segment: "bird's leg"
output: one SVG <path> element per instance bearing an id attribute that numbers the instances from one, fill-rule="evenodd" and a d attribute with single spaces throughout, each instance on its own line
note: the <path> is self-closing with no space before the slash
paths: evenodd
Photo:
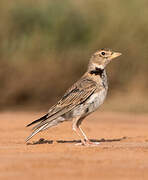
<path id="1" fill-rule="evenodd" d="M 73 127 L 73 129 L 80 138 L 81 140 L 81 145 L 85 145 L 85 141 L 82 137 L 82 134 L 77 124 L 77 123 L 79 119 L 77 118 L 76 117 L 73 121 L 72 129 Z"/>
<path id="2" fill-rule="evenodd" d="M 79 129 L 84 137 L 85 144 L 83 145 L 90 146 L 95 146 L 101 144 L 97 142 L 92 142 L 88 139 L 86 135 L 80 126 L 78 126 Z"/>
<path id="3" fill-rule="evenodd" d="M 88 137 L 86 135 L 80 126 L 78 126 L 78 128 L 84 137 L 85 142 L 86 141 L 89 141 Z"/>
<path id="4" fill-rule="evenodd" d="M 83 119 L 81 118 L 82 119 L 76 118 L 73 120 L 73 129 L 77 134 L 80 138 L 81 139 L 81 143 L 75 145 L 80 145 L 91 146 L 95 146 L 99 144 L 100 143 L 92 142 L 88 139 L 86 135 L 83 131 L 80 126 L 81 123 L 84 118 Z"/>

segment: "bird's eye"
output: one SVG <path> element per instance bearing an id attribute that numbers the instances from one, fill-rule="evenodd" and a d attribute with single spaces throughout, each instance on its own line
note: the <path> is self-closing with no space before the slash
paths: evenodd
<path id="1" fill-rule="evenodd" d="M 104 51 L 100 53 L 102 54 L 100 55 L 103 55 L 104 57 L 105 53 Z"/>

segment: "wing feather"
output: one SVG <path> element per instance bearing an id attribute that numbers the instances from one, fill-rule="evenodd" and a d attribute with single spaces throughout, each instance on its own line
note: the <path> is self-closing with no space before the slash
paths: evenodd
<path id="1" fill-rule="evenodd" d="M 30 136 L 26 139 L 28 140 L 36 134 L 41 131 L 45 129 L 52 121 L 65 114 L 71 111 L 75 108 L 82 103 L 83 103 L 94 93 L 97 88 L 96 82 L 95 82 L 92 80 L 83 76 L 80 80 L 73 85 L 70 89 L 69 88 L 59 102 L 50 108 L 47 114 L 46 119 L 42 120 L 40 123 L 33 127 L 33 131 L 34 130 Z M 31 123 L 31 125 L 33 124 L 35 123 Z M 38 122 L 37 120 L 36 122 Z"/>
<path id="2" fill-rule="evenodd" d="M 32 129 L 37 129 L 43 125 L 49 122 L 49 123 L 53 120 L 66 113 L 67 113 L 73 109 L 80 104 L 84 102 L 93 94 L 96 89 L 96 85 L 94 81 L 90 81 L 90 80 L 85 79 L 79 83 L 81 83 L 82 84 L 77 83 L 76 85 L 72 86 L 72 88 L 66 92 L 62 98 L 52 110 L 49 109 L 49 113 L 47 119 L 41 122 Z"/>

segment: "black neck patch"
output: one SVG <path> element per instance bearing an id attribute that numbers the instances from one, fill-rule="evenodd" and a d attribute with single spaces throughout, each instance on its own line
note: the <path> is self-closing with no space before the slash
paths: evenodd
<path id="1" fill-rule="evenodd" d="M 102 77 L 102 75 L 104 71 L 104 69 L 98 68 L 96 66 L 95 70 L 90 71 L 90 74 L 99 75 Z"/>

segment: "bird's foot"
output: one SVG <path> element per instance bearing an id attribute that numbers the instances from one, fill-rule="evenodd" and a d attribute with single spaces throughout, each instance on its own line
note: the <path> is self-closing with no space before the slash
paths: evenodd
<path id="1" fill-rule="evenodd" d="M 100 143 L 98 142 L 92 142 L 89 140 L 85 141 L 80 142 L 82 143 L 77 143 L 74 145 L 78 145 L 90 147 L 98 146 Z"/>

